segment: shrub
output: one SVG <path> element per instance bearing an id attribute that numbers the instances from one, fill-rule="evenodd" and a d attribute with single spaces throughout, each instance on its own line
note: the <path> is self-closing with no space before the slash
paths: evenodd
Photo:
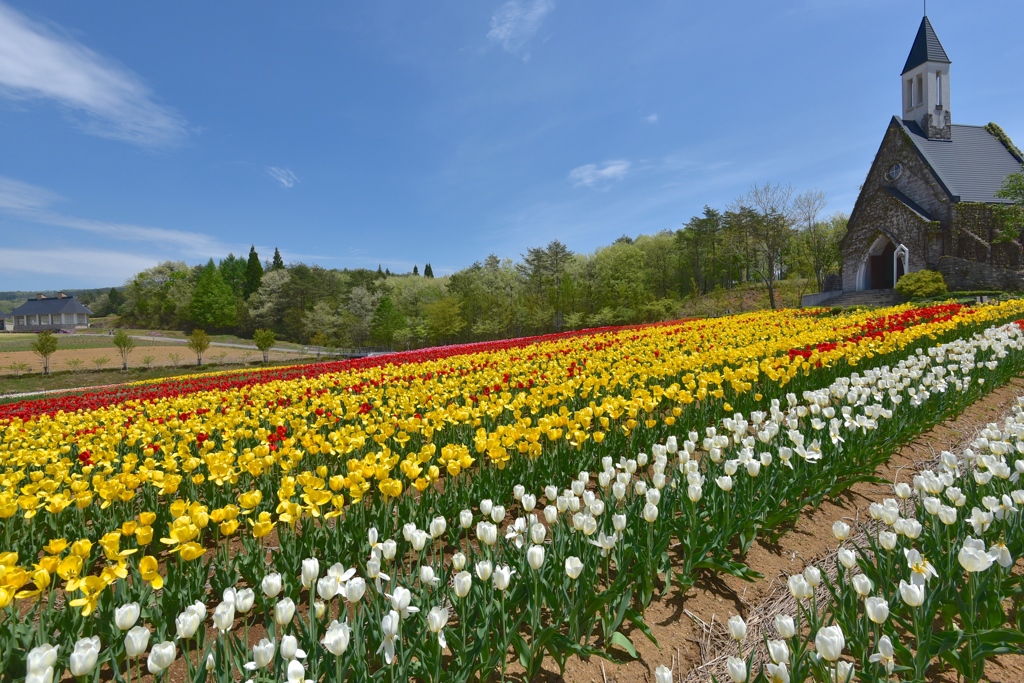
<path id="1" fill-rule="evenodd" d="M 901 295 L 907 298 L 914 299 L 936 296 L 947 292 L 947 286 L 940 272 L 928 270 L 922 270 L 904 275 L 895 286 L 895 290 Z"/>

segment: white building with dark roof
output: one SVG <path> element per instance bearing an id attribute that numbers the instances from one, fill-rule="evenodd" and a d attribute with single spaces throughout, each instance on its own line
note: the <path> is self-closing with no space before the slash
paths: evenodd
<path id="1" fill-rule="evenodd" d="M 941 271 L 951 289 L 1024 289 L 1024 241 L 1019 230 L 1009 240 L 999 217 L 998 205 L 1010 202 L 996 196 L 1008 175 L 1022 170 L 1024 156 L 1003 131 L 993 123 L 983 126 L 954 124 L 951 113 L 951 62 L 927 17 L 923 18 L 901 76 L 902 116 L 892 118 L 854 207 L 842 245 L 843 263 L 841 279 L 843 292 L 890 289 L 903 274 L 927 268 Z"/>
<path id="2" fill-rule="evenodd" d="M 72 331 L 76 329 L 88 327 L 91 311 L 72 296 L 60 293 L 54 297 L 36 296 L 6 315 L 8 327 L 12 332 L 37 332 L 46 330 L 59 331 Z"/>

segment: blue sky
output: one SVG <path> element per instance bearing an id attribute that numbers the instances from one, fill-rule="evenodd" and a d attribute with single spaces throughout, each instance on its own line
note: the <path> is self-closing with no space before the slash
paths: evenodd
<path id="1" fill-rule="evenodd" d="M 159 260 L 203 261 L 256 246 L 265 259 L 279 246 L 286 260 L 340 267 L 387 267 L 399 273 L 431 261 L 436 273 L 451 272 L 493 253 L 508 258 L 556 238 L 586 253 L 621 236 L 676 228 L 706 204 L 722 207 L 758 181 L 825 190 L 832 210 L 849 211 L 891 115 L 900 113 L 899 75 L 921 18 L 920 0 L 812 0 L 737 2 L 561 0 L 378 0 L 362 3 L 241 1 L 151 3 L 0 0 L 0 289 L 44 289 L 115 285 Z M 1024 143 L 1023 2 L 931 0 L 928 15 L 953 62 L 950 101 L 954 123 L 998 123 Z"/>

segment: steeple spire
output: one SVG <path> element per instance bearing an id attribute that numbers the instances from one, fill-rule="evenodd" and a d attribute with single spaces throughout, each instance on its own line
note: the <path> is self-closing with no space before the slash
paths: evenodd
<path id="1" fill-rule="evenodd" d="M 916 122 L 925 136 L 931 139 L 951 139 L 950 88 L 949 74 L 951 62 L 936 34 L 926 14 L 922 20 L 901 75 L 903 102 L 903 120 Z"/>
<path id="2" fill-rule="evenodd" d="M 927 62 L 950 64 L 951 62 L 940 42 L 928 17 L 924 15 L 901 75 Z"/>

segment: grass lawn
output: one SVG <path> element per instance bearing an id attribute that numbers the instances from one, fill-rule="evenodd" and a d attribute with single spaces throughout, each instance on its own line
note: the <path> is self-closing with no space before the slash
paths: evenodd
<path id="1" fill-rule="evenodd" d="M 140 337 L 154 336 L 185 340 L 188 336 L 184 332 L 176 330 L 156 330 L 124 328 L 127 333 L 133 336 Z M 210 338 L 211 342 L 237 344 L 255 346 L 252 339 L 229 334 L 211 334 Z M 108 336 L 108 328 L 93 327 L 88 329 L 77 331 L 77 335 L 98 336 Z M 303 345 L 279 340 L 275 345 L 275 348 L 303 349 Z M 141 339 L 136 342 L 142 343 Z"/>
<path id="2" fill-rule="evenodd" d="M 115 350 L 111 337 L 105 334 L 101 335 L 77 333 L 73 334 L 61 334 L 55 335 L 58 341 L 57 350 L 70 349 L 83 349 L 106 348 Z M 36 334 L 9 333 L 11 334 L 0 334 L 0 354 L 31 350 L 30 344 L 36 338 Z M 171 343 L 145 340 L 135 340 L 138 347 L 144 346 L 167 345 Z"/>
<path id="3" fill-rule="evenodd" d="M 134 368 L 124 372 L 118 369 L 93 370 L 76 372 L 65 371 L 53 372 L 47 376 L 35 373 L 18 376 L 7 375 L 0 377 L 0 403 L 9 403 L 26 399 L 7 397 L 3 395 L 35 391 L 68 389 L 68 393 L 75 393 L 75 390 L 87 390 L 91 387 L 132 382 L 149 379 L 167 378 L 204 372 L 241 369 L 245 367 L 252 369 L 299 364 L 297 359 L 291 362 L 251 363 L 247 366 L 204 364 L 201 369 L 193 365 L 176 367 Z M 302 362 L 316 362 L 304 358 Z"/>

